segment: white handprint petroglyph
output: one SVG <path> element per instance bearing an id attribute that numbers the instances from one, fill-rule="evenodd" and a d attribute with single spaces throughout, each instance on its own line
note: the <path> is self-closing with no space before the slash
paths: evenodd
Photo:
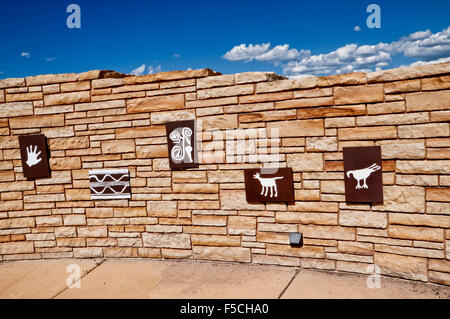
<path id="1" fill-rule="evenodd" d="M 37 145 L 36 147 L 35 145 L 33 150 L 33 145 L 31 145 L 26 148 L 27 152 L 27 159 L 26 164 L 30 167 L 31 167 L 41 162 L 42 158 L 38 158 L 38 157 L 41 153 L 41 151 L 40 150 L 37 154 Z"/>

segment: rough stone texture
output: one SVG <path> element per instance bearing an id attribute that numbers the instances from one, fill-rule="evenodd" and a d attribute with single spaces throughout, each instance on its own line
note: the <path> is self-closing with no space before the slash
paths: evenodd
<path id="1" fill-rule="evenodd" d="M 150 112 L 157 111 L 170 110 L 185 109 L 185 100 L 183 94 L 175 94 L 177 95 L 161 96 L 151 97 L 140 99 L 132 99 L 127 102 L 127 109 L 129 113 L 133 113 Z"/>
<path id="2" fill-rule="evenodd" d="M 383 86 L 379 84 L 374 85 L 360 86 L 340 87 L 336 87 L 334 91 L 334 98 L 336 105 L 352 104 L 374 102 L 382 102 L 384 97 Z"/>
<path id="3" fill-rule="evenodd" d="M 48 75 L 0 81 L 0 260 L 76 257 L 81 258 L 182 258 L 296 266 L 350 272 L 365 273 L 368 264 L 378 263 L 385 274 L 449 285 L 450 227 L 449 193 L 450 181 L 449 73 L 449 63 L 378 72 L 374 74 L 355 73 L 291 80 L 266 72 L 220 75 L 210 70 L 174 71 L 141 76 L 129 76 L 111 71 L 91 71 L 79 74 Z M 370 205 L 345 203 L 342 147 L 381 145 L 383 159 L 384 203 Z M 295 203 L 246 203 L 244 169 L 255 168 L 276 159 L 280 162 L 270 164 L 293 168 Z M 202 141 L 199 168 L 175 171 L 169 168 L 165 122 L 188 119 L 197 120 L 197 141 Z M 51 177 L 26 181 L 21 167 L 18 134 L 44 133 L 48 140 Z M 89 169 L 124 168 L 129 169 L 132 199 L 90 200 Z M 297 231 L 304 233 L 304 247 L 289 247 L 288 233 Z M 226 142 L 219 137 L 232 136 L 237 142 L 236 152 L 231 155 L 232 140 Z M 250 164 L 245 156 L 258 152 L 266 153 Z"/>

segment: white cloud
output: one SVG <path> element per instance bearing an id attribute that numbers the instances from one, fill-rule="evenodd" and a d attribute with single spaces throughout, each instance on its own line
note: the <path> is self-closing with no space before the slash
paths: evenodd
<path id="1" fill-rule="evenodd" d="M 181 56 L 181 55 L 176 53 L 172 55 L 174 56 L 172 57 L 176 58 L 180 58 Z"/>
<path id="2" fill-rule="evenodd" d="M 54 57 L 48 57 L 50 58 L 45 58 L 45 61 L 50 62 L 56 60 L 56 58 Z"/>
<path id="3" fill-rule="evenodd" d="M 3 74 L 4 72 L 5 71 L 0 71 L 0 74 Z"/>
<path id="4" fill-rule="evenodd" d="M 144 64 L 135 69 L 130 72 L 131 75 L 140 76 L 138 75 L 143 75 L 145 71 L 146 67 L 146 65 Z"/>
<path id="5" fill-rule="evenodd" d="M 28 52 L 22 52 L 21 55 L 21 57 L 29 58 L 30 57 L 30 53 Z"/>
<path id="6" fill-rule="evenodd" d="M 441 63 L 450 62 L 450 57 L 445 57 L 447 58 L 441 58 L 436 60 L 426 61 L 417 61 L 413 63 L 410 64 L 410 66 L 426 65 L 433 64 Z"/>
<path id="7" fill-rule="evenodd" d="M 271 48 L 270 43 L 256 44 L 242 44 L 231 49 L 222 57 L 230 61 L 242 61 L 246 62 L 253 61 L 267 62 L 277 65 L 282 64 L 283 73 L 291 77 L 302 75 L 311 75 L 332 74 L 361 71 L 368 72 L 381 69 L 390 65 L 393 55 L 402 55 L 406 57 L 420 59 L 415 63 L 419 65 L 428 61 L 441 61 L 450 56 L 450 27 L 434 34 L 429 30 L 415 32 L 389 43 L 380 43 L 373 45 L 367 45 L 347 44 L 330 52 L 313 55 L 307 50 L 289 49 L 289 44 L 279 45 Z M 357 25 L 353 30 L 358 31 L 361 30 Z"/>
<path id="8" fill-rule="evenodd" d="M 226 53 L 223 57 L 224 58 L 230 61 L 240 61 L 249 62 L 254 60 L 264 62 L 269 62 L 277 65 L 284 61 L 294 60 L 301 57 L 310 56 L 310 50 L 305 50 L 289 49 L 289 44 L 280 45 L 270 48 L 271 44 L 269 43 L 264 43 L 262 44 L 255 44 L 257 45 L 249 44 L 250 45 L 243 44 L 236 46 Z"/>
<path id="9" fill-rule="evenodd" d="M 158 73 L 162 71 L 161 66 L 159 65 L 155 67 L 151 66 L 148 66 L 147 73 L 148 71 L 148 74 Z"/>
<path id="10" fill-rule="evenodd" d="M 355 26 L 354 29 L 354 31 L 358 32 L 362 30 L 361 29 L 359 26 Z"/>

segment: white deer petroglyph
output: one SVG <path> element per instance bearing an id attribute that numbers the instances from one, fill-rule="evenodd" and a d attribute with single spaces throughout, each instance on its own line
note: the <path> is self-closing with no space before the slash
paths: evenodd
<path id="1" fill-rule="evenodd" d="M 368 189 L 368 187 L 366 183 L 366 179 L 371 175 L 371 173 L 376 171 L 380 169 L 381 167 L 375 163 L 372 164 L 372 165 L 366 168 L 362 169 L 348 171 L 346 172 L 347 178 L 350 178 L 351 174 L 357 180 L 357 184 L 355 188 L 355 189 L 359 189 L 363 188 Z M 364 183 L 361 187 L 360 182 L 362 179 Z"/>
<path id="2" fill-rule="evenodd" d="M 272 199 L 273 195 L 273 192 L 275 192 L 275 197 L 279 196 L 278 195 L 277 190 L 276 180 L 278 179 L 282 179 L 283 177 L 262 178 L 261 178 L 259 173 L 257 173 L 252 176 L 256 179 L 258 179 L 262 187 L 262 190 L 261 195 L 266 196 L 270 188 L 270 196 Z"/>

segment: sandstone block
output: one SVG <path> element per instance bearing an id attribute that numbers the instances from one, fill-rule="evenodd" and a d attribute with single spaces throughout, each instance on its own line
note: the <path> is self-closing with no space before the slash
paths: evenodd
<path id="1" fill-rule="evenodd" d="M 415 214 L 397 213 L 389 213 L 389 224 L 395 224 L 411 226 L 425 226 L 434 227 L 449 228 L 450 222 L 450 216 L 432 215 Z"/>
<path id="2" fill-rule="evenodd" d="M 319 171 L 323 170 L 323 155 L 320 153 L 301 153 L 299 154 L 287 154 L 287 163 L 288 167 L 292 167 L 295 172 L 310 171 Z"/>
<path id="3" fill-rule="evenodd" d="M 365 104 L 357 104 L 353 105 L 338 106 L 326 107 L 320 107 L 304 109 L 297 109 L 297 115 L 299 119 L 319 118 L 326 117 L 326 118 L 331 117 L 336 117 L 356 115 L 365 115 L 366 111 Z"/>
<path id="4" fill-rule="evenodd" d="M 365 84 L 366 82 L 366 74 L 362 72 L 354 72 L 352 73 L 338 74 L 334 75 L 324 76 L 319 77 L 319 86 L 327 86 L 344 85 L 348 85 Z"/>
<path id="5" fill-rule="evenodd" d="M 173 193 L 207 193 L 205 194 L 212 193 L 218 193 L 219 189 L 218 184 L 192 184 L 188 183 L 190 184 L 173 184 L 172 189 L 173 189 Z"/>
<path id="6" fill-rule="evenodd" d="M 427 281 L 427 258 L 422 258 L 396 255 L 387 253 L 375 252 L 374 257 L 375 264 L 381 267 L 382 273 L 384 274 L 402 277 L 403 278 L 423 281 Z"/>
<path id="7" fill-rule="evenodd" d="M 74 257 L 77 258 L 94 258 L 103 257 L 103 249 L 99 247 L 87 247 L 85 248 L 75 248 L 73 249 Z"/>
<path id="8" fill-rule="evenodd" d="M 297 89 L 312 88 L 317 86 L 318 82 L 318 77 L 308 77 L 300 79 L 291 80 L 293 79 L 286 80 L 282 80 L 270 82 L 262 83 L 257 83 L 256 88 L 256 93 L 264 93 L 284 91 Z"/>
<path id="9" fill-rule="evenodd" d="M 306 138 L 306 151 L 336 151 L 338 150 L 337 143 L 337 138 L 335 137 L 310 137 Z"/>
<path id="10" fill-rule="evenodd" d="M 307 120 L 287 121 L 267 123 L 267 128 L 269 131 L 273 129 L 278 129 L 279 135 L 281 137 L 292 137 L 315 136 L 324 136 L 324 123 L 322 119 L 318 119 L 316 120 Z"/>
<path id="11" fill-rule="evenodd" d="M 428 161 L 400 160 L 396 162 L 396 168 L 397 172 L 401 173 L 414 174 L 450 174 L 450 160 L 436 160 Z"/>
<path id="12" fill-rule="evenodd" d="M 377 210 L 400 212 L 423 213 L 425 210 L 425 193 L 424 188 L 420 187 L 410 186 L 383 186 L 384 194 L 384 205 L 374 205 L 372 209 Z"/>
<path id="13" fill-rule="evenodd" d="M 64 118 L 64 114 L 57 114 L 55 115 L 51 115 L 23 117 L 14 118 L 10 119 L 10 126 L 12 129 L 31 128 L 53 127 L 58 126 L 65 126 Z"/>
<path id="14" fill-rule="evenodd" d="M 20 87 L 25 86 L 25 78 L 7 78 L 9 79 L 4 79 L 0 80 L 0 88 L 1 88 Z"/>
<path id="15" fill-rule="evenodd" d="M 298 108 L 313 107 L 322 106 L 333 105 L 334 103 L 333 98 L 332 96 L 329 96 L 325 97 L 315 97 L 298 99 L 279 102 L 275 102 L 275 108 L 277 109 Z"/>
<path id="16" fill-rule="evenodd" d="M 44 102 L 46 106 L 49 105 L 73 104 L 75 103 L 90 102 L 90 92 L 88 91 L 82 91 L 78 92 L 62 93 L 57 94 L 53 94 L 45 95 L 44 98 Z"/>
<path id="17" fill-rule="evenodd" d="M 106 226 L 89 226 L 85 227 L 77 227 L 78 237 L 107 237 L 108 231 Z"/>
<path id="18" fill-rule="evenodd" d="M 124 84 L 124 79 L 120 78 L 107 78 L 105 79 L 96 79 L 92 81 L 92 87 L 95 89 L 105 88 L 108 87 L 119 86 Z"/>
<path id="19" fill-rule="evenodd" d="M 264 204 L 248 204 L 245 195 L 245 191 L 241 190 L 221 190 L 220 194 L 220 198 L 221 208 L 227 210 L 244 210 L 251 209 L 260 210 L 264 210 Z"/>
<path id="20" fill-rule="evenodd" d="M 168 149 L 167 145 L 147 145 L 145 146 L 137 146 L 136 148 L 136 152 L 137 158 L 151 158 L 168 157 Z M 126 141 L 128 140 L 123 140 Z"/>
<path id="21" fill-rule="evenodd" d="M 442 242 L 444 237 L 444 230 L 442 229 L 422 227 L 415 227 L 395 225 L 389 225 L 388 231 L 389 237 L 396 238 L 415 240 L 431 241 L 435 241 Z"/>
<path id="22" fill-rule="evenodd" d="M 20 254 L 33 253 L 34 249 L 33 242 L 8 242 L 4 243 L 0 243 L 0 255 L 15 254 Z"/>
<path id="23" fill-rule="evenodd" d="M 229 86 L 234 84 L 234 78 L 233 74 L 228 74 L 230 75 L 223 75 L 213 76 L 202 78 L 197 79 L 197 88 L 200 89 L 210 88 L 224 86 Z"/>
<path id="24" fill-rule="evenodd" d="M 102 147 L 102 153 L 105 154 L 125 153 L 129 152 L 133 152 L 135 151 L 135 147 L 134 140 L 113 140 L 109 141 L 102 141 L 101 145 Z"/>
<path id="25" fill-rule="evenodd" d="M 419 79 L 415 79 L 417 80 L 409 80 L 390 82 L 384 84 L 385 92 L 386 93 L 391 93 L 389 94 L 396 93 L 411 92 L 420 91 L 421 88 L 421 84 Z"/>
<path id="26" fill-rule="evenodd" d="M 256 235 L 256 218 L 254 217 L 238 216 L 229 216 L 228 219 L 228 233 L 234 235 L 243 235 L 252 236 Z"/>
<path id="27" fill-rule="evenodd" d="M 185 108 L 185 98 L 184 94 L 173 94 L 175 95 L 159 96 L 143 98 L 131 99 L 127 101 L 127 113 L 135 113 L 150 112 L 170 110 L 177 110 Z"/>
<path id="28" fill-rule="evenodd" d="M 429 201 L 448 202 L 450 201 L 450 188 L 427 188 L 426 191 L 426 200 Z"/>
<path id="29" fill-rule="evenodd" d="M 198 120 L 197 121 L 197 126 L 201 128 L 203 130 L 215 130 L 237 128 L 238 126 L 237 115 L 235 114 L 231 114 L 229 115 L 219 115 L 203 117 Z"/>
<path id="30" fill-rule="evenodd" d="M 177 203 L 174 201 L 149 201 L 148 200 L 147 205 L 148 216 L 163 217 L 176 217 L 177 215 Z"/>
<path id="31" fill-rule="evenodd" d="M 429 78 L 425 78 L 421 79 L 422 83 L 422 89 L 423 91 L 430 90 L 436 90 L 449 89 L 450 87 L 450 76 L 448 75 L 446 76 L 435 77 Z"/>
<path id="32" fill-rule="evenodd" d="M 235 83 L 238 84 L 250 83 L 261 82 L 268 82 L 276 80 L 285 79 L 284 77 L 272 72 L 242 72 L 244 73 L 240 73 L 234 74 Z"/>
<path id="33" fill-rule="evenodd" d="M 448 123 L 429 123 L 431 124 L 403 125 L 398 126 L 398 134 L 400 138 L 413 138 L 434 137 L 448 137 L 450 134 L 450 128 Z"/>
<path id="34" fill-rule="evenodd" d="M 353 228 L 336 226 L 308 225 L 299 225 L 299 231 L 303 233 L 305 238 L 312 238 L 342 240 L 355 240 L 355 229 Z"/>
<path id="35" fill-rule="evenodd" d="M 87 148 L 89 147 L 89 137 L 85 136 L 79 136 L 81 137 L 61 138 L 49 139 L 49 146 L 50 150 L 54 151 L 55 150 L 61 150 Z"/>
<path id="36" fill-rule="evenodd" d="M 372 104 L 368 104 L 367 107 L 367 113 L 368 115 L 381 114 L 402 113 L 405 111 L 405 102 L 403 101 L 396 101 L 392 102 L 378 103 Z"/>
<path id="37" fill-rule="evenodd" d="M 339 224 L 343 226 L 356 226 L 360 227 L 381 228 L 386 228 L 387 224 L 387 213 L 374 213 L 365 211 L 341 210 L 339 214 Z"/>
<path id="38" fill-rule="evenodd" d="M 338 128 L 338 136 L 339 140 L 359 140 L 384 139 L 397 138 L 397 132 L 396 127 L 392 126 L 379 126 L 375 127 L 368 127 L 346 128 Z"/>
<path id="39" fill-rule="evenodd" d="M 307 224 L 320 225 L 338 225 L 337 218 L 337 213 L 327 213 L 319 212 L 315 213 L 299 212 L 301 213 L 289 211 L 291 212 L 276 212 L 276 222 L 279 223 Z"/>
<path id="40" fill-rule="evenodd" d="M 344 87 L 334 87 L 334 99 L 336 105 L 353 104 L 361 103 L 382 102 L 384 98 L 384 94 L 383 85 L 379 84 L 373 85 L 356 86 Z"/>
<path id="41" fill-rule="evenodd" d="M 423 142 L 409 141 L 396 140 L 394 141 L 389 141 L 380 143 L 382 147 L 382 159 L 423 159 L 425 156 L 425 146 Z"/>
<path id="42" fill-rule="evenodd" d="M 410 94 L 406 94 L 405 98 L 406 102 L 406 107 L 408 112 L 417 111 L 447 110 L 450 106 L 450 90 L 443 90 L 445 91 L 428 92 L 414 93 Z"/>
<path id="43" fill-rule="evenodd" d="M 63 92 L 68 92 L 77 91 L 90 90 L 90 81 L 80 81 L 78 82 L 62 83 L 60 87 L 62 93 Z M 49 93 L 51 92 L 46 92 Z"/>
<path id="44" fill-rule="evenodd" d="M 41 227 L 46 226 L 62 226 L 63 224 L 61 216 L 40 216 L 36 217 L 36 225 Z"/>
<path id="45" fill-rule="evenodd" d="M 33 103 L 31 102 L 13 102 L 11 103 L 5 103 L 0 106 L 0 117 L 4 118 L 9 117 L 24 116 L 29 115 L 33 115 Z"/>
<path id="46" fill-rule="evenodd" d="M 424 112 L 419 113 L 399 114 L 380 115 L 361 117 L 357 117 L 357 125 L 361 126 L 390 125 L 405 124 L 428 123 L 429 119 L 428 113 Z"/>
<path id="47" fill-rule="evenodd" d="M 234 247 L 222 247 L 200 246 L 194 246 L 193 248 L 194 258 L 197 259 L 215 260 L 224 261 L 249 262 L 250 262 L 251 258 L 250 249 L 248 248 Z"/>
<path id="48" fill-rule="evenodd" d="M 371 243 L 354 242 L 344 241 L 339 241 L 338 246 L 338 252 L 347 254 L 360 255 L 372 256 L 373 254 L 373 244 Z"/>
<path id="49" fill-rule="evenodd" d="M 152 125 L 161 124 L 163 124 L 167 122 L 174 121 L 191 120 L 195 119 L 195 111 L 193 110 L 180 110 L 180 111 L 158 112 L 152 112 L 151 117 L 151 121 Z"/>
<path id="50" fill-rule="evenodd" d="M 10 94 L 6 94 L 6 102 L 13 102 L 26 101 L 30 101 L 41 100 L 42 98 L 42 93 L 40 92 L 34 92 L 30 93 L 26 93 Z"/>
<path id="51" fill-rule="evenodd" d="M 241 245 L 241 240 L 240 236 L 232 236 L 212 235 L 191 235 L 192 239 L 192 244 L 196 246 L 220 246 L 237 247 Z"/>
<path id="52" fill-rule="evenodd" d="M 167 234 L 157 234 L 143 233 L 142 236 L 144 247 L 168 248 L 172 248 L 189 249 L 191 248 L 191 240 L 189 234 L 179 234 L 175 233 Z"/>

